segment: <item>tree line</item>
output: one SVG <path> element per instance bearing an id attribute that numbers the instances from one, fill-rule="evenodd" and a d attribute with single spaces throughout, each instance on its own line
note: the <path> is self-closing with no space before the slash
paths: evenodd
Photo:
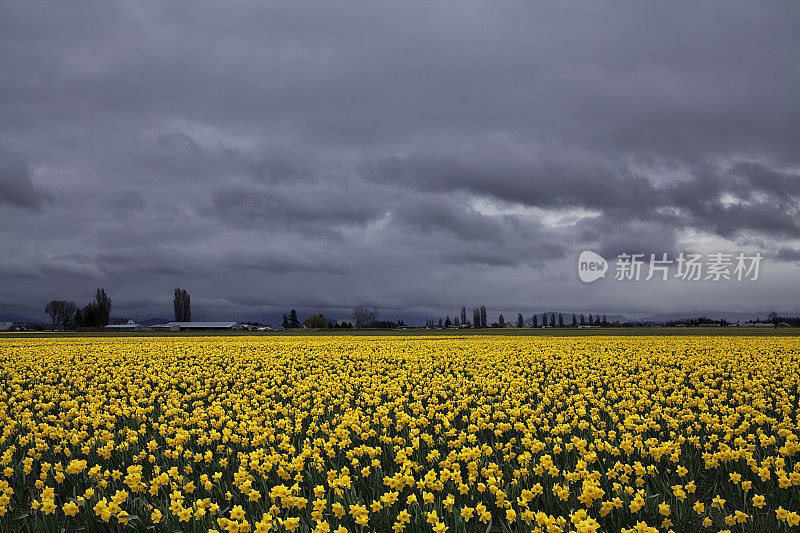
<path id="1" fill-rule="evenodd" d="M 52 300 L 45 307 L 45 313 L 51 318 L 53 330 L 60 329 L 64 330 L 85 327 L 105 327 L 109 322 L 112 301 L 103 288 L 97 288 L 95 294 L 95 299 L 80 309 L 74 302 L 63 300 Z"/>
<path id="2" fill-rule="evenodd" d="M 80 308 L 73 302 L 62 300 L 53 300 L 46 305 L 45 312 L 51 318 L 53 330 L 75 328 L 102 328 L 109 324 L 112 299 L 107 294 L 104 288 L 97 288 L 94 301 Z M 283 314 L 281 326 L 285 329 L 293 329 L 304 327 L 312 329 L 349 327 L 362 328 L 394 328 L 407 326 L 403 321 L 380 320 L 380 313 L 377 308 L 360 305 L 352 309 L 350 322 L 333 322 L 326 319 L 322 313 L 316 314 L 301 322 L 295 309 L 291 309 L 288 314 Z M 431 317 L 426 320 L 425 327 L 432 328 L 466 327 L 473 328 L 504 327 L 508 324 L 501 313 L 496 322 L 488 323 L 486 306 L 473 307 L 471 320 L 468 319 L 466 306 L 462 306 L 458 315 L 438 318 L 438 322 Z M 185 322 L 192 321 L 191 298 L 187 290 L 177 287 L 173 293 L 173 309 L 175 321 Z M 540 315 L 532 314 L 531 327 L 566 327 L 563 314 L 544 313 Z M 571 316 L 571 326 L 612 326 L 607 321 L 605 315 L 595 317 L 590 313 L 587 320 L 583 314 Z M 520 328 L 525 327 L 526 323 L 522 314 L 518 312 L 515 325 Z M 771 321 L 779 318 L 773 312 L 770 316 Z M 780 320 L 791 321 L 796 319 L 787 318 Z"/>
<path id="3" fill-rule="evenodd" d="M 336 329 L 359 328 L 392 329 L 407 326 L 403 320 L 382 320 L 378 309 L 374 307 L 362 306 L 357 306 L 352 309 L 349 320 L 341 320 L 335 321 L 325 318 L 322 313 L 315 314 L 301 321 L 296 310 L 292 308 L 289 313 L 282 314 L 281 328 L 286 329 L 296 329 L 300 328 L 317 329 Z"/>
<path id="4" fill-rule="evenodd" d="M 466 327 L 471 328 L 506 327 L 511 323 L 519 328 L 525 327 L 526 323 L 522 313 L 518 313 L 515 322 L 507 321 L 502 313 L 498 316 L 497 322 L 487 323 L 487 313 L 485 305 L 473 309 L 471 322 L 467 318 L 466 308 L 462 307 L 460 313 L 452 318 L 448 315 L 443 318 L 439 316 L 438 320 L 431 318 L 426 319 L 425 327 L 432 328 Z M 587 319 L 584 314 L 577 315 L 572 313 L 570 322 L 566 323 L 563 313 L 549 313 L 543 313 L 539 315 L 534 313 L 530 320 L 532 327 L 555 327 L 602 326 L 606 327 L 616 325 L 608 322 L 605 315 L 595 317 L 590 313 Z"/>
<path id="5" fill-rule="evenodd" d="M 103 287 L 95 290 L 95 299 L 82 307 L 78 307 L 75 302 L 63 300 L 52 300 L 45 307 L 45 312 L 51 319 L 53 331 L 82 328 L 103 328 L 109 324 L 112 301 Z M 187 290 L 176 288 L 174 292 L 173 304 L 175 321 L 191 321 L 191 299 Z M 128 319 L 121 319 L 122 323 Z"/>

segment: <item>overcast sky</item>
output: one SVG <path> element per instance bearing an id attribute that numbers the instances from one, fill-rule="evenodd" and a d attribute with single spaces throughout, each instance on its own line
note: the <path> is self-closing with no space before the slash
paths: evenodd
<path id="1" fill-rule="evenodd" d="M 562 311 L 645 314 L 683 310 L 800 311 L 800 6 L 796 1 L 620 2 L 413 2 L 123 2 L 104 0 L 95 2 L 0 1 L 0 311 L 42 318 L 44 305 L 53 298 L 88 303 L 96 287 L 105 287 L 113 300 L 112 314 L 171 317 L 172 289 L 178 285 L 191 293 L 195 318 L 273 319 L 292 307 L 342 317 L 355 304 L 377 305 L 387 317 L 426 317 L 486 304 L 491 322 L 498 313 Z M 758 281 L 616 281 L 613 262 L 605 279 L 583 284 L 577 277 L 577 257 L 590 249 L 610 260 L 620 253 L 759 252 L 764 256 Z"/>

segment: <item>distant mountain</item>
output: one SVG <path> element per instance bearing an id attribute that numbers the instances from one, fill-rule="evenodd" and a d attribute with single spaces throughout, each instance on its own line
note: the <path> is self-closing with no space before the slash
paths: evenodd
<path id="1" fill-rule="evenodd" d="M 145 319 L 142 319 L 137 321 L 137 323 L 142 324 L 163 324 L 167 322 L 172 320 L 173 319 L 155 318 L 149 318 Z"/>
<path id="2" fill-rule="evenodd" d="M 610 323 L 617 321 L 621 323 L 628 321 L 626 317 L 616 314 L 606 314 L 606 321 Z M 572 313 L 562 312 L 564 324 L 568 326 L 572 324 Z M 558 318 L 559 312 L 551 312 L 547 311 L 548 321 L 552 313 L 555 313 L 556 325 L 558 322 Z M 525 325 L 531 326 L 533 322 L 532 316 L 524 320 Z M 592 313 L 593 319 L 602 319 L 603 314 L 601 313 L 598 315 Z M 537 313 L 537 320 L 541 326 L 541 321 L 542 313 Z M 580 323 L 580 313 L 575 313 L 578 323 Z M 584 316 L 588 324 L 589 313 L 584 313 Z"/>
<path id="3" fill-rule="evenodd" d="M 34 323 L 38 324 L 41 323 L 45 323 L 40 319 L 32 319 L 32 318 L 11 313 L 0 312 L 0 322 L 28 323 Z"/>
<path id="4" fill-rule="evenodd" d="M 731 323 L 753 321 L 759 318 L 766 319 L 768 312 L 759 313 L 751 312 L 744 313 L 740 312 L 710 311 L 687 311 L 683 312 L 677 312 L 656 314 L 651 316 L 643 317 L 640 321 L 645 322 L 660 324 L 670 321 L 685 319 L 705 317 L 714 320 L 719 320 L 723 319 Z"/>

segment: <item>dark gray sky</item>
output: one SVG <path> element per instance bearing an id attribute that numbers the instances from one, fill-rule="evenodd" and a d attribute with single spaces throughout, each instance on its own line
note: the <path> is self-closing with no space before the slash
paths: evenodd
<path id="1" fill-rule="evenodd" d="M 800 311 L 800 7 L 795 1 L 633 3 L 629 2 L 207 2 L 0 2 L 0 312 L 42 317 L 44 304 L 55 297 L 87 303 L 96 287 L 105 287 L 114 301 L 113 313 L 169 317 L 174 286 L 190 290 L 195 316 L 206 310 L 206 318 L 273 318 L 290 307 L 342 316 L 355 304 L 377 305 L 388 316 L 427 316 L 485 304 L 493 314 L 551 310 L 641 314 L 679 310 Z M 753 282 L 579 282 L 576 263 L 581 250 L 594 250 L 609 259 L 621 252 L 762 252 L 760 280 Z"/>

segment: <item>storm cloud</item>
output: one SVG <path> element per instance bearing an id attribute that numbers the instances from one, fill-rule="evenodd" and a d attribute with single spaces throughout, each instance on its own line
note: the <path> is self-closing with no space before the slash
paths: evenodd
<path id="1" fill-rule="evenodd" d="M 112 295 L 115 315 L 170 316 L 172 288 L 188 287 L 197 316 L 271 320 L 292 307 L 344 317 L 356 304 L 378 305 L 388 317 L 420 318 L 487 304 L 491 313 L 563 311 L 643 314 L 690 309 L 797 312 L 800 281 L 800 57 L 800 7 L 791 2 L 676 2 L 671 4 L 468 2 L 137 3 L 118 1 L 37 4 L 9 1 L 0 4 L 0 312 L 40 317 L 46 301 L 59 297 L 85 304 L 99 285 Z M 765 257 L 761 279 L 751 283 L 579 283 L 575 263 L 581 250 L 594 250 L 608 258 L 620 253 L 759 252 Z"/>
<path id="2" fill-rule="evenodd" d="M 27 209 L 39 208 L 46 194 L 34 184 L 29 166 L 21 155 L 9 149 L 0 146 L 0 203 Z"/>

